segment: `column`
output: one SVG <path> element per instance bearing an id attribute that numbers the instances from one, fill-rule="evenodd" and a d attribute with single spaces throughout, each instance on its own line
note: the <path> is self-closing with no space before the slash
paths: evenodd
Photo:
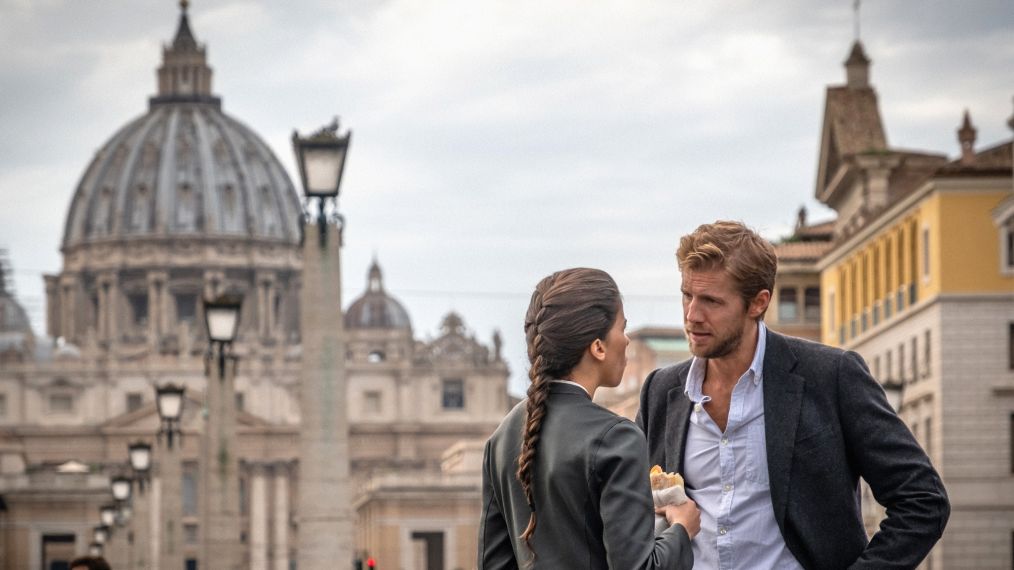
<path id="1" fill-rule="evenodd" d="M 52 275 L 44 275 L 46 299 L 47 317 L 47 334 L 54 338 L 62 335 L 61 330 L 61 320 L 59 286 L 59 277 Z"/>
<path id="2" fill-rule="evenodd" d="M 288 480 L 289 474 L 286 464 L 276 464 L 274 472 L 274 505 L 273 570 L 289 570 L 289 546 L 288 542 L 289 514 L 289 489 Z"/>
<path id="3" fill-rule="evenodd" d="M 267 485 L 266 466 L 258 463 L 251 466 L 249 482 L 250 486 L 250 508 L 249 512 L 250 528 L 250 570 L 268 570 L 268 546 L 267 499 Z"/>
<path id="4" fill-rule="evenodd" d="M 157 347 L 160 337 L 165 331 L 165 321 L 164 304 L 165 286 L 167 275 L 163 272 L 149 272 L 147 277 L 148 285 L 148 305 L 149 321 L 147 335 L 148 333 L 148 341 L 151 346 Z"/>
<path id="5" fill-rule="evenodd" d="M 60 279 L 60 290 L 61 300 L 60 304 L 61 312 L 61 335 L 69 342 L 73 342 L 76 335 L 76 325 L 75 312 L 77 308 L 76 298 L 76 279 L 73 275 L 65 274 Z"/>
<path id="6" fill-rule="evenodd" d="M 235 444 L 236 416 L 234 381 L 236 358 L 227 356 L 225 360 L 224 376 L 220 376 L 218 357 L 221 348 L 216 346 L 211 356 L 206 397 L 207 411 L 204 422 L 205 427 L 201 443 L 201 528 L 202 536 L 201 567 L 209 568 L 213 559 L 215 570 L 238 570 L 241 563 L 241 553 L 239 519 L 239 490 L 238 461 Z"/>
<path id="7" fill-rule="evenodd" d="M 162 496 L 166 499 L 161 503 L 159 565 L 162 570 L 176 570 L 184 568 L 184 539 L 182 525 L 182 473 L 180 440 L 175 438 L 171 447 L 164 439 L 158 450 L 158 466 L 161 474 Z"/>
<path id="8" fill-rule="evenodd" d="M 133 570 L 147 570 L 151 567 L 150 542 L 150 506 L 152 491 L 151 481 L 140 484 L 134 496 L 133 509 L 133 515 L 131 523 L 134 533 L 133 560 L 135 564 L 129 568 Z"/>
<path id="9" fill-rule="evenodd" d="M 161 544 L 162 536 L 161 529 L 162 511 L 161 492 L 162 488 L 161 473 L 159 473 L 157 477 L 153 478 L 151 488 L 149 510 L 148 527 L 150 530 L 150 535 L 148 555 L 151 562 L 150 568 L 153 570 L 161 570 L 160 560 Z"/>
<path id="10" fill-rule="evenodd" d="M 313 222 L 304 224 L 302 300 L 300 304 L 302 335 L 302 355 L 300 401 L 301 414 L 300 433 L 298 499 L 299 532 L 298 567 L 302 569 L 321 568 L 348 568 L 352 566 L 353 535 L 349 470 L 349 456 L 345 366 L 345 345 L 341 309 L 340 249 L 342 236 L 340 228 L 331 223 L 321 226 Z M 326 243 L 320 241 L 320 230 L 328 232 Z"/>

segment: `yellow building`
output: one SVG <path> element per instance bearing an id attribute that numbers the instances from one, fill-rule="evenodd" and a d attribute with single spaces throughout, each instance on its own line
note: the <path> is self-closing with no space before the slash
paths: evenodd
<path id="1" fill-rule="evenodd" d="M 868 61 L 857 42 L 847 63 L 848 84 L 828 89 L 816 197 L 837 211 L 834 245 L 818 262 L 822 295 L 821 341 L 861 353 L 877 379 L 904 383 L 900 413 L 943 477 L 953 509 L 945 535 L 923 568 L 1000 568 L 1010 564 L 1014 521 L 1014 223 L 1014 190 L 1012 186 L 1012 142 L 1007 142 L 975 151 L 975 132 L 967 112 L 958 133 L 961 155 L 955 161 L 938 154 L 894 150 L 887 144 L 874 90 L 868 83 Z M 872 503 L 866 505 L 868 529 L 874 531 L 881 515 Z"/>

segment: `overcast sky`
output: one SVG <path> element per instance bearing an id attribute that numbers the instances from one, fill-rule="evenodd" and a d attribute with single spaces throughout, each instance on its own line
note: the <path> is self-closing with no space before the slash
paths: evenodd
<path id="1" fill-rule="evenodd" d="M 825 87 L 845 81 L 842 64 L 854 37 L 852 0 L 519 1 L 467 0 L 309 1 L 193 0 L 190 10 L 194 34 L 206 45 L 224 110 L 261 134 L 292 174 L 291 132 L 315 130 L 337 114 L 354 135 L 339 205 L 348 222 L 343 262 L 346 304 L 363 290 L 371 255 L 379 256 L 388 289 L 407 306 L 418 336 L 435 335 L 443 314 L 456 309 L 480 339 L 488 342 L 494 328 L 502 329 L 515 394 L 523 391 L 527 377 L 521 318 L 533 285 L 546 273 L 581 264 L 609 270 L 624 291 L 630 327 L 680 324 L 674 249 L 680 235 L 717 218 L 741 219 L 773 239 L 790 231 L 798 207 L 806 203 L 814 220 L 834 215 L 812 199 Z M 58 273 L 63 222 L 75 187 L 93 153 L 125 122 L 145 112 L 164 44 L 175 32 L 180 7 L 172 0 L 0 0 L 0 247 L 8 249 L 19 297 L 43 334 L 43 273 Z M 1014 8 L 1009 0 L 869 0 L 862 5 L 861 27 L 890 145 L 957 155 L 956 134 L 963 109 L 969 108 L 982 146 L 1009 138 L 1014 61 Z"/>

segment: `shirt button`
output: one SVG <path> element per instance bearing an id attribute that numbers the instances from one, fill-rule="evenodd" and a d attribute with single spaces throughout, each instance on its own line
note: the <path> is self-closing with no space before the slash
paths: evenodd
<path id="1" fill-rule="evenodd" d="M 727 437 L 723 437 L 721 440 L 721 444 L 723 445 L 727 445 L 729 440 L 728 439 Z"/>
<path id="2" fill-rule="evenodd" d="M 697 403 L 699 404 L 695 404 L 694 409 L 694 411 L 698 413 L 701 412 L 703 408 L 701 404 Z"/>
<path id="3" fill-rule="evenodd" d="M 723 491 L 727 493 L 731 491 L 733 487 L 732 486 L 731 484 L 727 484 L 723 486 Z"/>
<path id="4" fill-rule="evenodd" d="M 720 535 L 725 535 L 727 534 L 727 530 L 725 527 L 721 527 L 718 531 Z"/>

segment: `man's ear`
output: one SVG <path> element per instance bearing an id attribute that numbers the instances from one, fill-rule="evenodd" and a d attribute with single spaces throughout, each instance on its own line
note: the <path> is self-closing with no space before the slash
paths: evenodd
<path id="1" fill-rule="evenodd" d="M 758 292 L 751 302 L 748 308 L 748 316 L 755 319 L 764 314 L 770 303 L 771 297 L 771 291 L 766 289 Z"/>
<path id="2" fill-rule="evenodd" d="M 589 353 L 595 360 L 599 361 L 603 361 L 606 356 L 606 348 L 604 342 L 600 339 L 596 339 L 588 348 Z"/>

